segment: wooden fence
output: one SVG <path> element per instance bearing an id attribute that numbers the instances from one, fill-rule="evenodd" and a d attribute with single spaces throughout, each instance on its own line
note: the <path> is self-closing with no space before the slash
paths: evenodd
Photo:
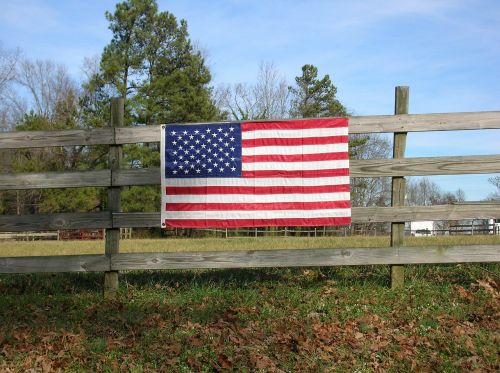
<path id="1" fill-rule="evenodd" d="M 394 155 L 393 159 L 351 160 L 350 177 L 393 177 L 392 207 L 352 208 L 352 218 L 354 223 L 392 222 L 391 248 L 358 248 L 298 250 L 229 251 L 170 253 L 118 253 L 119 229 L 127 227 L 160 227 L 160 212 L 120 213 L 120 187 L 136 185 L 156 185 L 160 183 L 160 168 L 126 169 L 121 167 L 122 144 L 160 142 L 160 126 L 123 127 L 123 100 L 115 99 L 112 105 L 111 126 L 107 128 L 55 131 L 12 132 L 0 133 L 0 149 L 13 149 L 60 146 L 110 145 L 109 170 L 7 174 L 0 175 L 0 190 L 9 190 L 78 187 L 109 187 L 110 211 L 94 213 L 72 213 L 0 216 L 0 231 L 14 232 L 88 228 L 106 228 L 106 244 L 102 255 L 49 256 L 45 257 L 0 257 L 0 273 L 106 271 L 105 288 L 111 291 L 117 287 L 117 271 L 137 269 L 238 268 L 252 267 L 311 266 L 393 264 L 392 278 L 394 287 L 402 284 L 402 264 L 476 262 L 500 262 L 500 245 L 488 245 L 433 247 L 402 247 L 404 222 L 422 220 L 452 220 L 500 218 L 500 205 L 494 203 L 427 206 L 404 206 L 404 176 L 444 175 L 500 173 L 500 155 L 404 158 L 406 133 L 413 132 L 500 129 L 500 112 L 482 112 L 408 115 L 408 87 L 396 87 L 396 114 L 391 116 L 356 116 L 349 119 L 350 134 L 377 133 L 394 133 Z"/>

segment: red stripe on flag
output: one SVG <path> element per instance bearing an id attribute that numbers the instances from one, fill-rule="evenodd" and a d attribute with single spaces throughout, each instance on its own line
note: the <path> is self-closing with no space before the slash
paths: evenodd
<path id="1" fill-rule="evenodd" d="M 351 217 L 341 217 L 339 218 L 312 218 L 304 219 L 300 218 L 280 219 L 248 219 L 220 220 L 201 220 L 165 219 L 165 223 L 168 227 L 187 228 L 226 228 L 249 227 L 283 226 L 319 226 L 342 225 L 351 225 Z"/>
<path id="2" fill-rule="evenodd" d="M 350 201 L 325 201 L 321 202 L 292 202 L 270 203 L 166 203 L 166 211 L 240 211 L 285 210 L 311 210 L 334 209 L 341 209 L 350 208 Z"/>
<path id="3" fill-rule="evenodd" d="M 313 161 L 336 160 L 348 160 L 349 156 L 348 152 L 338 152 L 336 153 L 329 153 L 307 154 L 282 155 L 276 154 L 268 155 L 264 155 L 242 156 L 242 163 L 267 162 L 302 162 Z"/>
<path id="4" fill-rule="evenodd" d="M 323 193 L 346 192 L 350 192 L 350 184 L 341 184 L 339 185 L 326 185 L 304 186 L 279 186 L 257 187 L 245 187 L 241 186 L 237 187 L 227 186 L 208 186 L 186 187 L 166 187 L 166 195 L 200 195 L 223 194 L 255 194 L 259 195 L 266 194 L 306 194 Z"/>
<path id="5" fill-rule="evenodd" d="M 340 168 L 338 169 L 307 170 L 293 170 L 289 171 L 283 170 L 269 170 L 247 171 L 242 171 L 242 177 L 249 178 L 260 178 L 275 177 L 298 178 L 307 178 L 341 176 L 349 176 L 349 168 Z"/>
<path id="6" fill-rule="evenodd" d="M 348 122 L 346 118 L 323 118 L 321 119 L 305 119 L 297 120 L 252 122 L 242 122 L 241 127 L 242 131 L 266 130 L 270 129 L 274 130 L 278 129 L 291 130 L 306 129 L 327 128 L 348 127 Z"/>
<path id="7" fill-rule="evenodd" d="M 288 146 L 311 145 L 334 144 L 344 143 L 348 143 L 348 136 L 326 136 L 322 137 L 316 137 L 294 138 L 269 138 L 247 139 L 242 139 L 242 147 L 251 147 L 274 146 Z"/>

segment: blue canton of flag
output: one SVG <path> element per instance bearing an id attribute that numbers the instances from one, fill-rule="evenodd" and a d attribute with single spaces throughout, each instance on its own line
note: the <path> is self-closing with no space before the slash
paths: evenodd
<path id="1" fill-rule="evenodd" d="M 165 178 L 195 178 L 218 177 L 240 177 L 242 169 L 241 154 L 241 127 L 239 123 L 223 124 L 185 125 L 167 125 L 165 129 Z"/>

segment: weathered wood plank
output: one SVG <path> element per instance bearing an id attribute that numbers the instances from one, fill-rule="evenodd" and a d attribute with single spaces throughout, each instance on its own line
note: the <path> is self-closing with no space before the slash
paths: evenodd
<path id="1" fill-rule="evenodd" d="M 480 219 L 485 219 L 494 218 L 500 215 L 500 204 L 490 203 L 492 204 L 470 205 L 446 205 L 424 206 L 386 207 L 356 207 L 352 208 L 352 222 L 357 223 L 384 222 L 412 221 L 429 220 L 450 220 L 471 219 L 475 218 Z M 113 214 L 113 225 L 116 227 L 160 227 L 160 212 L 142 212 L 140 213 L 125 213 Z"/>
<path id="2" fill-rule="evenodd" d="M 25 231 L 45 231 L 65 229 L 86 228 L 110 228 L 112 225 L 111 212 L 98 212 L 96 213 L 71 213 L 49 214 L 17 215 L 0 215 L 0 231 L 22 232 Z"/>
<path id="3" fill-rule="evenodd" d="M 97 129 L 77 130 L 41 131 L 0 132 L 0 149 L 29 148 L 59 146 L 99 145 L 100 144 L 112 144 L 114 141 L 114 136 L 111 128 L 95 128 Z"/>
<path id="4" fill-rule="evenodd" d="M 494 111 L 492 112 L 439 113 L 435 114 L 415 114 L 368 116 L 356 116 L 349 118 L 349 132 L 353 134 L 358 133 L 377 133 L 439 131 L 462 130 L 493 129 L 500 129 L 500 111 Z M 160 126 L 147 126 L 142 127 L 126 128 L 117 129 L 116 143 L 144 142 L 158 142 L 160 134 Z"/>
<path id="5" fill-rule="evenodd" d="M 161 175 L 160 168 L 147 168 L 145 169 L 123 169 L 113 172 L 112 177 L 112 181 L 113 185 L 121 186 L 140 185 L 159 185 L 161 181 L 160 179 Z"/>
<path id="6" fill-rule="evenodd" d="M 106 229 L 105 244 L 105 253 L 108 257 L 119 252 L 120 240 L 120 228 L 114 228 Z M 124 98 L 114 98 L 111 103 L 111 120 L 110 124 L 116 131 L 116 127 L 123 126 L 124 120 Z M 103 292 L 105 298 L 112 299 L 116 296 L 119 284 L 118 277 L 118 272 L 114 271 L 107 271 L 105 274 Z M 121 212 L 121 187 L 112 183 L 108 190 L 108 212 L 115 213 Z M 108 166 L 112 174 L 120 170 L 122 159 L 122 145 L 111 145 L 109 149 L 108 162 Z"/>
<path id="7" fill-rule="evenodd" d="M 325 266 L 352 265 L 405 264 L 469 263 L 474 262 L 500 262 L 500 245 L 474 245 L 472 246 L 434 246 L 428 247 L 370 248 L 319 249 L 236 251 L 165 253 L 153 253 L 113 254 L 109 257 L 104 255 L 89 255 L 34 257 L 16 257 L 0 258 L 0 273 L 70 272 L 169 269 L 235 268 Z"/>
<path id="8" fill-rule="evenodd" d="M 351 177 L 372 177 L 395 176 L 415 176 L 438 175 L 476 174 L 489 173 L 495 173 L 500 172 L 500 155 L 487 155 L 485 156 L 461 156 L 427 157 L 373 160 L 354 160 L 350 161 L 350 171 Z"/>
<path id="9" fill-rule="evenodd" d="M 487 155 L 489 156 L 427 157 L 392 159 L 369 160 L 350 160 L 350 173 L 351 177 L 374 177 L 397 176 L 414 176 L 437 175 L 468 174 L 495 173 L 500 171 L 500 155 Z M 150 168 L 148 169 L 139 169 L 121 170 L 113 174 L 113 183 L 116 185 L 128 186 L 126 185 L 155 185 L 160 183 L 160 168 Z"/>
<path id="10" fill-rule="evenodd" d="M 160 227 L 160 212 L 138 212 L 134 213 L 113 213 L 113 226 L 121 228 L 133 227 L 142 228 L 151 228 Z"/>
<path id="11" fill-rule="evenodd" d="M 489 155 L 483 156 L 439 157 L 404 158 L 398 159 L 363 160 L 351 160 L 350 165 L 351 177 L 373 177 L 443 175 L 475 174 L 494 173 L 500 172 L 500 155 Z M 0 190 L 31 189 L 98 186 L 104 187 L 108 186 L 155 185 L 160 184 L 160 168 L 149 168 L 147 169 L 122 169 L 114 171 L 106 170 L 70 172 L 25 173 L 17 174 L 0 174 Z"/>
<path id="12" fill-rule="evenodd" d="M 61 256 L 15 257 L 0 258 L 0 273 L 30 273 L 65 272 L 102 272 L 110 269 L 110 258 L 103 255 L 73 255 L 71 256 Z"/>
<path id="13" fill-rule="evenodd" d="M 458 246 L 444 247 L 440 246 L 426 247 L 407 247 L 323 249 L 232 251 L 157 253 L 148 253 L 116 254 L 111 256 L 111 266 L 112 270 L 191 269 L 218 268 L 290 267 L 355 265 L 404 264 L 458 263 L 473 262 L 500 262 L 500 245 L 475 245 L 473 246 Z"/>
<path id="14" fill-rule="evenodd" d="M 416 132 L 433 131 L 500 129 L 500 111 L 491 111 L 489 112 L 477 112 L 398 115 L 364 116 L 354 116 L 349 119 L 350 133 Z M 116 140 L 113 139 L 113 133 L 111 128 L 107 128 L 83 130 L 9 132 L 0 133 L 0 149 L 38 147 L 84 145 L 111 144 L 119 144 L 149 142 L 160 142 L 160 125 L 152 126 L 126 127 L 116 128 Z"/>
<path id="15" fill-rule="evenodd" d="M 57 172 L 31 173 L 7 174 L 0 174 L 0 190 L 33 189 L 55 188 L 78 187 L 101 187 L 111 185 L 111 170 L 94 170 L 92 171 L 79 171 Z"/>
<path id="16" fill-rule="evenodd" d="M 500 215 L 500 204 L 493 204 L 481 205 L 445 205 L 423 206 L 387 207 L 358 207 L 352 209 L 352 217 L 354 222 L 362 223 L 375 222 L 421 221 L 422 220 L 434 220 L 432 221 L 447 220 L 476 219 L 488 219 Z"/>
<path id="17" fill-rule="evenodd" d="M 118 144 L 139 143 L 160 142 L 161 125 L 153 125 L 151 126 L 127 127 L 120 128 L 116 128 L 116 143 Z"/>
<path id="18" fill-rule="evenodd" d="M 404 206 L 406 183 L 405 177 L 397 176 L 392 178 L 391 206 L 396 207 L 400 207 Z M 408 114 L 409 110 L 409 87 L 405 86 L 397 86 L 395 90 L 395 115 Z M 400 159 L 405 157 L 407 132 L 395 132 L 393 140 L 393 159 Z M 404 239 L 404 235 L 405 221 L 391 222 L 391 247 L 398 247 L 403 245 Z M 394 289 L 402 288 L 404 285 L 404 267 L 399 265 L 391 265 L 391 288 Z"/>
<path id="19" fill-rule="evenodd" d="M 0 231 L 7 232 L 40 231 L 80 228 L 93 228 L 160 227 L 160 212 L 124 213 L 113 213 L 113 223 L 109 212 L 100 212 L 98 213 L 76 213 L 25 215 L 0 215 Z M 453 205 L 419 206 L 391 207 L 353 207 L 352 212 L 353 223 L 412 221 L 427 220 L 442 220 L 479 219 L 497 218 L 500 214 L 500 204 L 489 203 L 487 204 Z"/>
<path id="20" fill-rule="evenodd" d="M 465 130 L 492 129 L 500 128 L 500 111 L 491 111 L 489 112 L 473 112 L 451 113 L 419 114 L 388 115 L 374 116 L 358 116 L 349 118 L 349 132 L 353 134 L 356 133 L 375 133 L 408 132 L 442 131 Z"/>

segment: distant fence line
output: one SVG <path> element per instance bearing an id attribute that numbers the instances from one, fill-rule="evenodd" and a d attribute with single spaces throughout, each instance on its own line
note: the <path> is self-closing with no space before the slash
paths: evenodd
<path id="1" fill-rule="evenodd" d="M 386 236 L 390 234 L 390 227 L 376 226 L 356 229 L 351 226 L 347 227 L 279 227 L 271 230 L 263 228 L 232 228 L 194 229 L 190 231 L 186 229 L 177 228 L 165 231 L 164 236 L 176 238 L 206 237 L 227 238 L 250 237 L 323 237 L 379 236 Z M 105 238 L 105 230 L 94 230 L 77 229 L 69 230 L 42 232 L 0 232 L 0 240 L 34 241 L 41 240 L 97 240 Z M 469 225 L 454 226 L 446 229 L 439 229 L 425 230 L 417 229 L 413 230 L 405 229 L 405 236 L 432 236 L 455 235 L 500 235 L 500 228 L 498 223 L 479 228 Z M 120 239 L 132 239 L 132 228 L 120 228 Z"/>
<path id="2" fill-rule="evenodd" d="M 105 239 L 105 229 L 69 229 L 71 230 L 47 231 L 6 232 L 0 232 L 0 240 L 32 241 L 43 240 L 59 240 L 63 241 L 72 240 L 100 240 Z M 132 228 L 120 228 L 120 239 L 132 239 Z"/>
<path id="3" fill-rule="evenodd" d="M 176 228 L 164 234 L 168 237 L 184 237 L 189 234 L 195 237 L 199 235 L 205 237 L 208 233 L 216 237 L 225 238 L 248 237 L 293 237 L 298 236 L 319 237 L 334 236 L 338 237 L 355 236 L 386 236 L 390 234 L 390 227 L 375 226 L 355 229 L 351 226 L 349 227 L 280 227 L 271 230 L 262 228 L 243 228 L 235 229 L 231 228 L 225 229 L 218 228 L 208 229 L 194 229 L 192 233 L 184 229 L 180 229 Z M 455 235 L 459 234 L 464 235 L 500 235 L 500 229 L 496 223 L 483 228 L 473 227 L 469 225 L 454 226 L 447 229 L 434 229 L 421 232 L 423 230 L 417 230 L 405 229 L 405 236 L 432 236 Z"/>
<path id="4" fill-rule="evenodd" d="M 393 159 L 353 160 L 350 169 L 351 177 L 392 177 L 392 207 L 360 207 L 352 209 L 353 223 L 387 223 L 391 225 L 391 248 L 357 248 L 301 250 L 229 251 L 206 253 L 119 253 L 120 228 L 160 228 L 160 214 L 156 212 L 124 213 L 120 211 L 120 188 L 124 186 L 160 184 L 160 168 L 124 169 L 121 164 L 121 148 L 123 144 L 156 142 L 160 141 L 160 126 L 124 127 L 124 99 L 114 99 L 111 106 L 111 124 L 109 128 L 55 131 L 11 132 L 0 133 L 0 149 L 66 146 L 109 145 L 109 170 L 7 174 L 0 175 L 0 190 L 11 190 L 80 187 L 108 187 L 109 211 L 94 213 L 73 213 L 0 216 L 0 232 L 15 232 L 75 229 L 106 229 L 105 247 L 101 255 L 0 258 L 0 273 L 94 271 L 106 271 L 104 288 L 107 294 L 114 294 L 118 285 L 117 271 L 128 269 L 243 268 L 247 267 L 382 264 L 392 264 L 392 286 L 397 287 L 402 285 L 402 264 L 474 262 L 500 262 L 500 245 L 484 245 L 441 247 L 403 247 L 405 221 L 448 220 L 500 218 L 500 205 L 496 203 L 428 206 L 404 206 L 405 176 L 476 174 L 500 173 L 500 154 L 483 156 L 460 156 L 404 158 L 406 138 L 408 132 L 500 129 L 500 111 L 488 112 L 408 115 L 409 92 L 408 87 L 396 87 L 395 116 L 350 117 L 350 133 L 394 133 Z M 314 231 L 318 236 L 318 228 L 307 228 L 309 232 Z"/>

